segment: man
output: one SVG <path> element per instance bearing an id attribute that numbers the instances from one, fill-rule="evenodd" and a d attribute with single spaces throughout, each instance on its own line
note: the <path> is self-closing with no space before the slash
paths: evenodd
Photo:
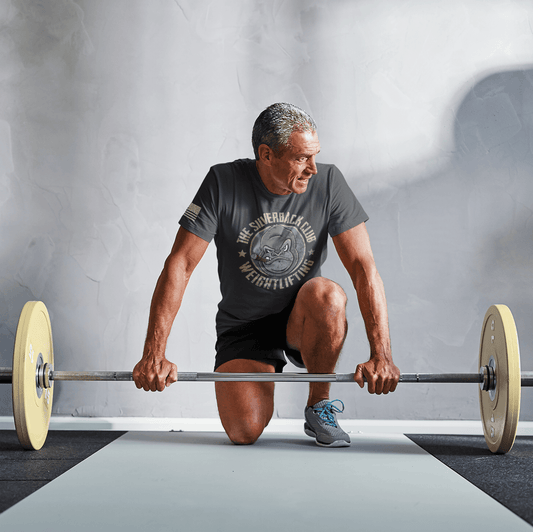
<path id="1" fill-rule="evenodd" d="M 326 258 L 328 234 L 332 237 L 336 249 L 354 284 L 370 345 L 370 360 L 357 366 L 354 380 L 362 387 L 366 378 L 369 393 L 385 394 L 396 390 L 400 372 L 392 361 L 384 287 L 375 265 L 365 224 L 367 216 L 336 166 L 315 163 L 320 147 L 315 123 L 309 115 L 292 104 L 273 104 L 260 114 L 254 125 L 252 137 L 255 160 L 244 159 L 212 167 L 191 204 L 180 221 L 181 226 L 154 293 L 143 357 L 133 371 L 136 387 L 158 392 L 177 380 L 177 366 L 165 358 L 166 342 L 192 272 L 202 257 L 211 239 L 215 239 L 222 296 L 217 315 L 216 372 L 281 372 L 287 358 L 310 373 L 333 373 L 347 333 L 345 310 L 347 297 L 339 285 L 320 276 L 320 268 Z M 216 382 L 215 389 L 220 418 L 227 435 L 235 444 L 252 444 L 260 436 L 273 415 L 274 382 Z M 336 414 L 342 411 L 329 397 L 329 383 L 310 383 L 304 429 L 319 445 L 333 447 L 350 445 L 350 438 L 337 423 Z"/>

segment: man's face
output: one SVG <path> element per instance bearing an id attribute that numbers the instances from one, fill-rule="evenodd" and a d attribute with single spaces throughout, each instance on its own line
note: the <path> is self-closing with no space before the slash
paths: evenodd
<path id="1" fill-rule="evenodd" d="M 270 170 L 270 174 L 271 182 L 268 187 L 273 193 L 281 195 L 286 195 L 292 193 L 300 194 L 306 192 L 309 180 L 317 173 L 315 158 L 320 151 L 320 145 L 317 134 L 315 131 L 293 132 L 289 140 L 291 145 L 279 158 L 273 155 Z"/>

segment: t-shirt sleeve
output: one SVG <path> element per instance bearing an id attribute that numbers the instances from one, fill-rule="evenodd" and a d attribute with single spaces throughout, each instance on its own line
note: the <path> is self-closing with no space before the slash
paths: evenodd
<path id="1" fill-rule="evenodd" d="M 191 203 L 179 221 L 181 226 L 209 243 L 217 233 L 219 217 L 218 200 L 218 185 L 215 174 L 212 168 L 207 175 Z"/>
<path id="2" fill-rule="evenodd" d="M 369 217 L 358 200 L 346 181 L 342 173 L 333 165 L 331 170 L 330 193 L 330 216 L 328 224 L 328 231 L 331 237 L 333 237 L 358 225 L 367 221 Z"/>

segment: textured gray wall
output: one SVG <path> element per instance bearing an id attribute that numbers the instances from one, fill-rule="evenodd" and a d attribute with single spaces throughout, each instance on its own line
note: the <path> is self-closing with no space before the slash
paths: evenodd
<path id="1" fill-rule="evenodd" d="M 18 317 L 25 300 L 42 299 L 51 311 L 57 369 L 131 369 L 141 356 L 151 294 L 174 237 L 178 221 L 211 164 L 251 156 L 250 131 L 257 114 L 273 101 L 290 101 L 310 111 L 318 122 L 322 150 L 320 161 L 337 163 L 370 215 L 369 229 L 377 262 L 386 286 L 395 359 L 403 372 L 476 371 L 482 317 L 491 303 L 505 303 L 514 311 L 521 340 L 523 369 L 533 370 L 531 325 L 533 170 L 533 7 L 530 1 L 444 0 L 273 1 L 141 0 L 0 0 L 0 365 L 9 366 Z M 217 413 L 211 384 L 179 384 L 158 395 L 137 391 L 131 383 L 61 383 L 56 385 L 54 413 L 84 416 L 122 416 L 216 417 Z M 393 397 L 372 397 L 353 386 L 337 385 L 333 393 L 344 400 L 348 417 L 415 419 L 477 419 L 477 386 L 402 386 Z M 183 371 L 211 371 L 214 357 L 214 317 L 219 296 L 214 249 L 212 245 L 192 280 L 169 343 L 169 355 Z M 325 274 L 339 281 L 349 294 L 350 332 L 338 371 L 352 371 L 369 353 L 353 289 L 332 248 Z M 301 417 L 306 394 L 305 384 L 277 386 L 276 414 L 280 417 Z M 533 420 L 532 394 L 524 390 L 522 419 Z M 0 388 L 0 414 L 11 413 L 9 388 Z"/>

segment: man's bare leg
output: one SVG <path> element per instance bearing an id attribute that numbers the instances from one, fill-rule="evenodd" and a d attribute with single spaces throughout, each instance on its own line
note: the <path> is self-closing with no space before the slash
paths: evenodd
<path id="1" fill-rule="evenodd" d="M 220 418 L 223 426 L 230 440 L 236 444 L 253 444 L 260 436 L 272 417 L 274 406 L 274 382 L 215 382 L 215 390 Z M 249 373 L 256 372 L 267 372 L 274 373 L 274 367 L 269 364 L 254 360 L 240 359 L 235 359 L 221 365 L 216 371 L 221 372 Z"/>
<path id="2" fill-rule="evenodd" d="M 300 351 L 305 365 L 309 373 L 333 373 L 347 333 L 347 325 L 345 313 L 347 297 L 339 285 L 325 278 L 315 278 L 304 284 L 299 292 L 287 326 L 287 341 L 291 347 Z M 219 413 L 223 426 L 231 441 L 237 444 L 252 444 L 257 440 L 272 417 L 274 405 L 274 382 L 215 382 L 215 388 Z M 220 366 L 216 372 L 275 372 L 274 367 L 263 362 L 244 359 L 235 359 Z M 324 399 L 329 399 L 330 383 L 310 383 L 308 406 L 312 406 Z"/>
<path id="3" fill-rule="evenodd" d="M 304 363 L 309 373 L 333 373 L 335 369 L 347 333 L 346 308 L 347 298 L 342 288 L 334 282 L 328 279 L 320 277 L 311 280 L 304 284 L 299 292 L 287 326 L 287 341 L 289 346 L 300 351 Z M 309 395 L 307 406 L 312 406 L 322 400 L 329 398 L 330 383 L 310 383 Z"/>

